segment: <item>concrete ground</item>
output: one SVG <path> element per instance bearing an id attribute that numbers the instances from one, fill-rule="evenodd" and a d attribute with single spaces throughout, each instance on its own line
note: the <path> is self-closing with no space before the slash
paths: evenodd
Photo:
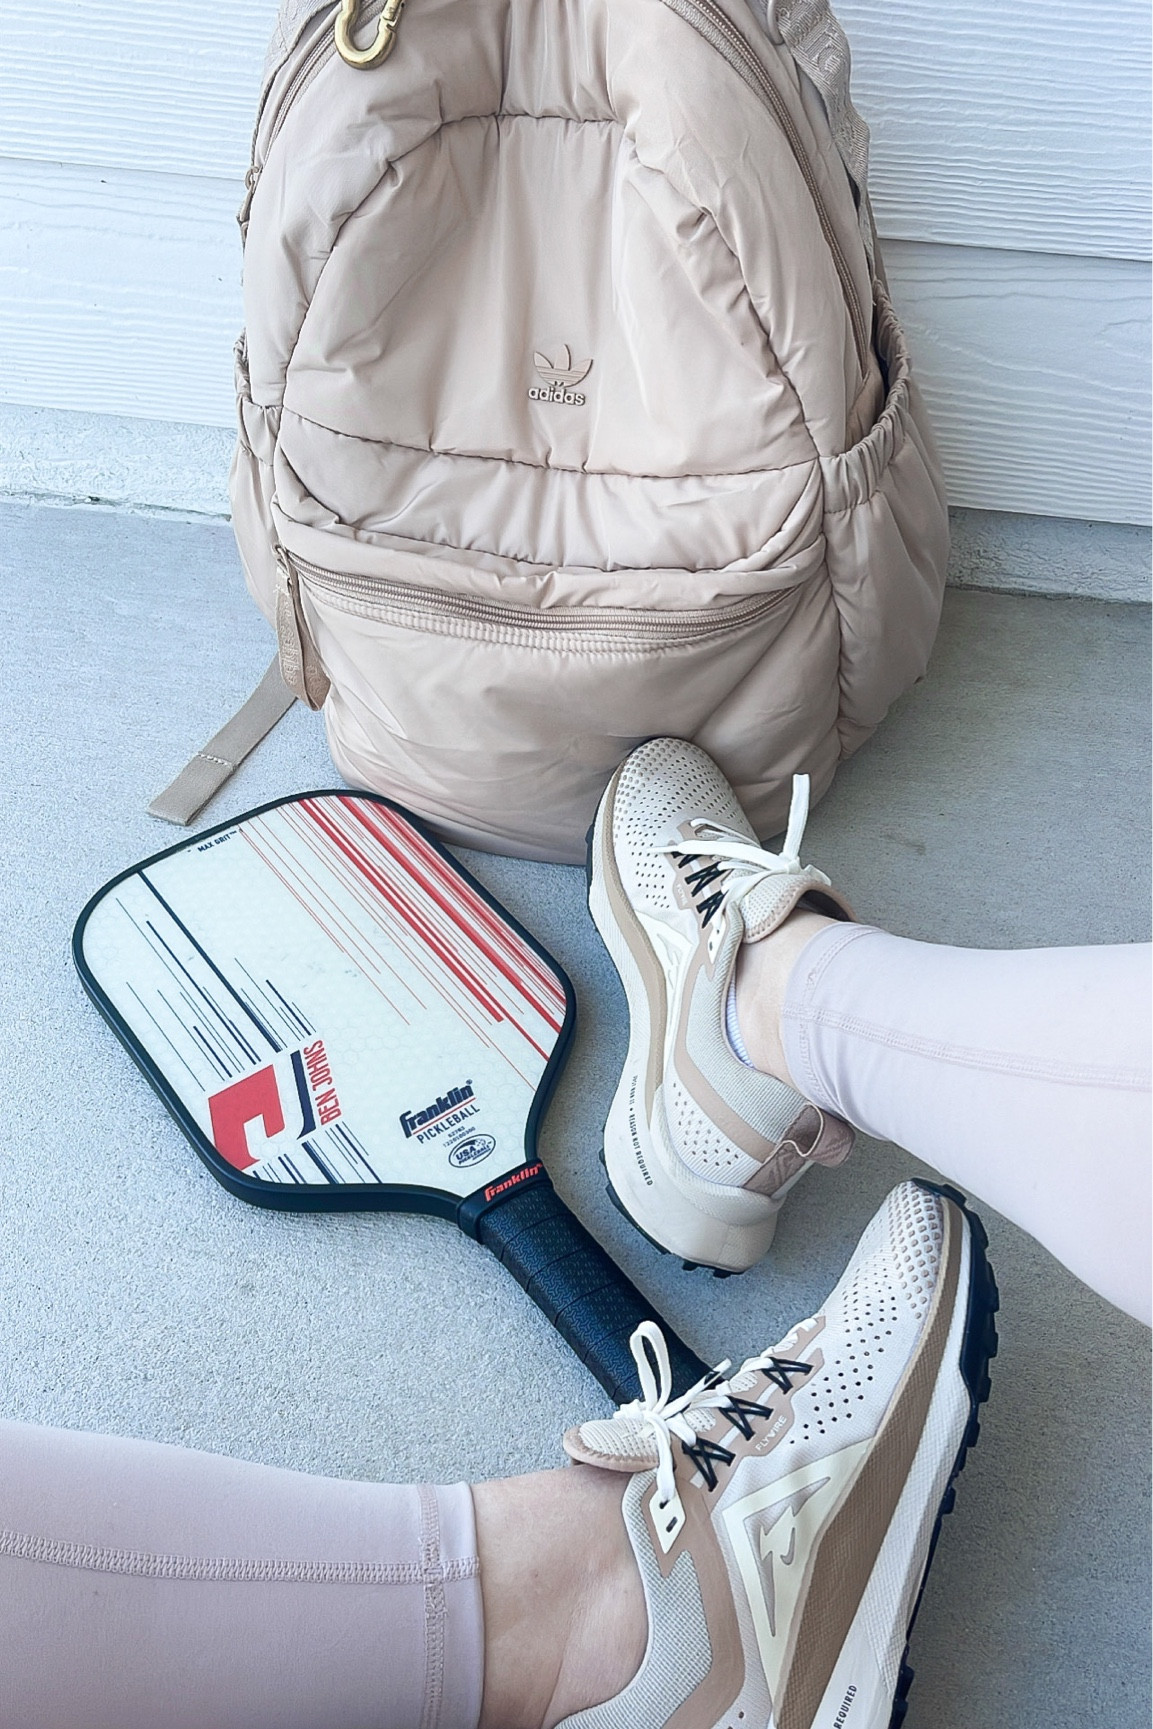
<path id="1" fill-rule="evenodd" d="M 245 695 L 270 656 L 269 633 L 244 593 L 228 529 L 89 511 L 0 506 L 0 733 L 8 766 L 1 816 L 0 1052 L 6 1100 L 0 1139 L 0 1413 L 183 1443 L 333 1475 L 456 1480 L 555 1464 L 564 1426 L 607 1407 L 598 1388 L 488 1253 L 439 1221 L 388 1216 L 296 1217 L 251 1210 L 218 1188 L 83 997 L 68 946 L 76 913 L 106 878 L 176 838 L 143 813 L 148 800 Z M 808 849 L 870 919 L 914 937 L 991 947 L 1129 941 L 1148 937 L 1148 614 L 1137 606 L 954 591 L 929 676 L 843 772 L 811 821 Z M 987 1214 L 1003 1303 L 991 1401 L 939 1548 L 914 1639 L 910 1729 L 1145 1729 L 1148 1722 L 1148 1334 L 1085 1289 L 1016 1228 Z M 575 980 L 581 1019 L 576 1049 L 544 1128 L 542 1150 L 562 1194 L 702 1355 L 739 1357 L 777 1337 L 820 1302 L 889 1186 L 919 1167 L 899 1149 L 867 1142 L 842 1172 L 815 1171 L 786 1208 L 772 1259 L 742 1279 L 719 1283 L 657 1257 L 609 1206 L 594 1155 L 625 1038 L 623 997 L 584 910 L 581 872 L 467 854 L 469 865 L 551 949 Z M 281 794 L 336 783 L 317 718 L 297 707 L 209 810 L 210 823 Z"/>

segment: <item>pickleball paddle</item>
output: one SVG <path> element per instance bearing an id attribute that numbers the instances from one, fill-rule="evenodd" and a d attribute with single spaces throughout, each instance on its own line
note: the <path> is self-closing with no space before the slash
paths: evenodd
<path id="1" fill-rule="evenodd" d="M 380 1209 L 444 1215 L 497 1254 L 615 1401 L 637 1395 L 628 1339 L 640 1321 L 660 1318 L 559 1199 L 536 1153 L 537 1128 L 571 1042 L 575 1013 L 571 983 L 554 960 L 411 815 L 385 799 L 360 793 L 322 792 L 280 800 L 183 842 L 119 876 L 89 901 L 76 926 L 72 948 L 83 985 L 220 1183 L 249 1203 L 296 1210 Z M 678 1393 L 709 1369 L 665 1327 Z"/>

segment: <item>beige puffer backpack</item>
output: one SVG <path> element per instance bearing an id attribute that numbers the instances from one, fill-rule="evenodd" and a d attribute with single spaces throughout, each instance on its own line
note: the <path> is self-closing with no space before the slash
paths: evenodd
<path id="1" fill-rule="evenodd" d="M 867 132 L 848 99 L 848 49 L 823 0 L 709 0 L 407 0 L 284 1 L 261 102 L 245 211 L 247 339 L 237 349 L 241 434 L 231 483 L 235 529 L 252 593 L 278 631 L 283 676 L 294 694 L 325 712 L 333 758 L 350 783 L 386 793 L 429 818 L 449 839 L 545 859 L 576 861 L 606 778 L 637 741 L 666 732 L 695 740 L 719 761 L 762 836 L 783 827 L 793 771 L 808 771 L 817 795 L 925 666 L 939 614 L 948 539 L 941 480 L 873 245 L 865 183 Z"/>

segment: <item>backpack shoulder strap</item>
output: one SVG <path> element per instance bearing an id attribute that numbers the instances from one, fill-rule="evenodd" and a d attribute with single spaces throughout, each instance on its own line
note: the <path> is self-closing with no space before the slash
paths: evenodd
<path id="1" fill-rule="evenodd" d="M 244 760 L 294 704 L 297 698 L 283 682 L 278 658 L 273 661 L 256 688 L 240 708 L 147 808 L 150 815 L 180 826 L 188 826 Z"/>
<path id="2" fill-rule="evenodd" d="M 859 196 L 860 227 L 867 256 L 875 274 L 875 243 L 868 192 L 869 128 L 852 103 L 850 91 L 851 57 L 848 41 L 827 0 L 767 0 L 764 12 L 766 32 L 786 48 L 801 72 L 808 78 L 821 97 L 838 151 Z"/>

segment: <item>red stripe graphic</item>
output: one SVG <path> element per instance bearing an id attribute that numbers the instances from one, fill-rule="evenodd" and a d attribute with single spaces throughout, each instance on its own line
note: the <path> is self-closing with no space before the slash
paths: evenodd
<path id="1" fill-rule="evenodd" d="M 325 934 L 337 949 L 359 968 L 372 986 L 406 1025 L 410 1024 L 409 1020 L 370 974 L 358 957 L 347 948 L 336 931 L 326 923 L 318 908 L 319 886 L 315 884 L 309 899 L 299 891 L 280 867 L 275 852 L 266 851 L 250 831 L 257 826 L 253 823 L 240 827 L 240 836 L 307 914 Z M 298 863 L 293 859 L 285 868 L 290 869 Z M 274 835 L 269 831 L 269 842 L 275 839 Z"/>
<path id="2" fill-rule="evenodd" d="M 417 854 L 440 880 L 446 883 L 456 901 L 466 903 L 475 918 L 542 988 L 543 995 L 563 1017 L 565 997 L 553 976 L 543 967 L 539 958 L 492 910 L 482 898 L 450 868 L 424 837 L 387 811 L 382 809 L 381 815 L 389 820 L 410 843 Z"/>
<path id="3" fill-rule="evenodd" d="M 486 903 L 455 875 L 417 833 L 381 807 L 374 807 L 374 815 L 391 829 L 406 848 L 417 854 L 434 880 L 421 883 L 429 897 L 558 1034 L 561 1028 L 564 999 L 553 981 L 542 972 L 536 956 L 499 922 Z M 403 869 L 411 870 L 411 862 L 358 803 L 344 798 L 341 802 L 352 816 Z M 547 988 L 548 1003 L 529 990 L 523 973 L 528 970 Z M 487 939 L 462 915 L 460 903 L 465 902 L 477 924 L 499 939 L 499 945 Z M 520 971 L 507 957 L 510 948 Z M 450 892 L 444 893 L 436 884 L 444 884 Z"/>
<path id="4" fill-rule="evenodd" d="M 296 857 L 300 845 L 319 863 L 328 882 L 367 916 L 376 931 L 387 931 L 389 947 L 396 945 L 424 981 L 450 1004 L 480 1042 L 499 1054 L 526 1085 L 535 1085 L 534 1078 L 524 1073 L 499 1036 L 503 1028 L 515 1028 L 520 1038 L 526 1036 L 515 1020 L 507 1018 L 498 1024 L 451 978 L 413 930 L 401 925 L 383 905 L 373 885 L 336 850 L 322 830 L 294 804 L 276 813 L 289 831 L 288 838 L 279 837 L 288 856 Z M 377 955 L 381 966 L 423 1007 L 425 1001 L 385 958 L 383 950 L 370 944 L 370 952 Z M 351 926 L 364 936 L 364 928 L 353 920 Z M 525 1038 L 535 1056 L 541 1055 L 537 1047 Z M 386 860 L 389 871 L 395 868 Z"/>
<path id="5" fill-rule="evenodd" d="M 359 873 L 369 881 L 380 896 L 438 957 L 446 967 L 489 1014 L 493 1020 L 500 1022 L 506 1018 L 501 1008 L 473 973 L 465 968 L 439 938 L 427 920 L 390 885 L 359 848 L 352 845 L 315 801 L 304 801 L 300 807 L 344 855 Z"/>
<path id="6" fill-rule="evenodd" d="M 371 806 L 372 815 L 352 800 L 342 799 L 351 816 L 383 845 L 386 839 L 375 825 L 379 823 L 394 835 L 406 850 L 404 854 L 394 853 L 408 874 L 414 875 L 413 860 L 418 859 L 433 878 L 446 886 L 449 898 L 446 909 L 453 920 L 474 941 L 478 941 L 476 933 L 461 917 L 458 909 L 463 905 L 479 925 L 488 930 L 504 950 L 542 985 L 544 995 L 562 1011 L 565 1000 L 554 979 L 543 969 L 537 956 L 492 911 L 484 900 L 446 864 L 426 840 L 401 818 L 384 807 Z M 506 974 L 523 994 L 524 981 L 520 974 Z M 425 881 L 426 892 L 431 892 Z"/>
<path id="7" fill-rule="evenodd" d="M 318 877 L 309 870 L 308 861 L 289 845 L 274 825 L 265 818 L 246 823 L 240 831 L 242 836 L 331 940 L 362 972 L 368 981 L 407 1026 L 409 1018 L 383 988 L 374 974 L 390 976 L 421 1007 L 422 1001 L 346 916 Z M 321 837 L 314 837 L 307 827 L 300 829 L 287 817 L 288 824 L 306 844 L 310 854 L 320 862 L 326 874 L 331 878 L 331 857 Z M 326 907 L 345 940 L 341 941 L 320 915 L 319 907 Z M 257 829 L 269 851 L 265 852 L 252 833 Z M 298 893 L 292 882 L 304 884 L 306 894 Z M 282 872 L 290 873 L 292 883 Z"/>

